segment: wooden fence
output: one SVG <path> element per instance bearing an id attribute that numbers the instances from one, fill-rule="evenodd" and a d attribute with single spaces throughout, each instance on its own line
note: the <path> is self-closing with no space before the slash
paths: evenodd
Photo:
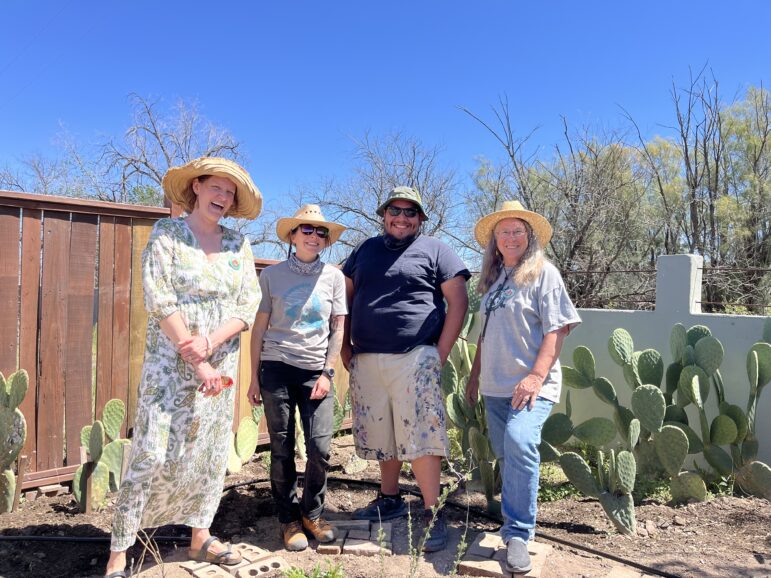
<path id="1" fill-rule="evenodd" d="M 118 398 L 126 402 L 129 429 L 133 424 L 144 349 L 146 322 L 141 283 L 141 255 L 155 220 L 169 216 L 171 210 L 77 199 L 0 191 L 0 370 L 5 376 L 19 368 L 27 369 L 30 379 L 30 389 L 21 407 L 29 428 L 23 454 L 30 458 L 22 487 L 26 488 L 70 480 L 80 461 L 80 429 L 98 417 L 108 399 Z M 249 379 L 241 379 L 238 385 L 234 425 L 251 411 L 244 392 Z M 248 333 L 243 333 L 240 376 L 250 376 Z M 347 391 L 347 376 L 341 370 L 338 397 Z M 267 440 L 264 422 L 261 426 L 261 443 Z M 255 261 L 258 271 L 271 262 Z"/>

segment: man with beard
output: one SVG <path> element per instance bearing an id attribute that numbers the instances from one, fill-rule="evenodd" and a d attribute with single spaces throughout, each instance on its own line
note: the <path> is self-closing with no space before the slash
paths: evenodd
<path id="1" fill-rule="evenodd" d="M 461 260 L 445 243 L 421 233 L 421 225 L 427 218 L 419 193 L 413 187 L 395 187 L 376 213 L 384 219 L 384 234 L 363 241 L 351 254 L 343 267 L 350 312 L 341 356 L 349 372 L 353 405 L 353 431 L 357 454 L 364 459 L 378 460 L 382 472 L 379 496 L 367 506 L 354 512 L 354 519 L 387 520 L 407 515 L 407 508 L 400 494 L 398 479 L 403 461 L 409 461 L 423 497 L 424 507 L 423 517 L 427 526 L 434 521 L 423 548 L 428 553 L 446 547 L 447 531 L 443 513 L 431 511 L 439 499 L 441 458 L 447 455 L 448 445 L 440 382 L 441 370 L 460 332 L 468 304 L 466 284 L 470 274 Z"/>

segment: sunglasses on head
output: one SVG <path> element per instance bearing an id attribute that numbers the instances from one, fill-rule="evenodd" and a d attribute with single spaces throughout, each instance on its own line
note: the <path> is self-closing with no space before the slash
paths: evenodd
<path id="1" fill-rule="evenodd" d="M 323 239 L 329 237 L 329 228 L 322 226 L 315 226 L 308 224 L 300 224 L 293 232 L 299 230 L 302 234 L 306 235 L 310 235 L 315 232 L 318 237 Z"/>
<path id="2" fill-rule="evenodd" d="M 412 218 L 416 217 L 419 213 L 419 209 L 412 207 L 400 207 L 389 205 L 387 208 L 388 214 L 394 217 L 398 216 L 403 213 L 407 218 Z"/>

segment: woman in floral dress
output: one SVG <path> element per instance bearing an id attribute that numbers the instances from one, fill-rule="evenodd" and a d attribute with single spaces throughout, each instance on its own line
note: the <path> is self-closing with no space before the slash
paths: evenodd
<path id="1" fill-rule="evenodd" d="M 235 565 L 242 560 L 208 532 L 220 500 L 224 480 L 235 397 L 234 388 L 228 387 L 237 376 L 241 331 L 247 329 L 255 317 L 260 295 L 249 241 L 241 234 L 218 224 L 224 216 L 255 218 L 261 209 L 261 194 L 245 170 L 232 161 L 216 158 L 202 158 L 169 170 L 162 182 L 167 198 L 186 209 L 186 218 L 158 220 L 143 254 L 142 267 L 145 305 L 148 312 L 145 355 L 138 398 L 130 462 L 119 491 L 112 527 L 111 555 L 107 567 L 107 578 L 125 577 L 126 551 L 134 542 L 139 528 L 181 523 L 193 528 L 189 557 L 220 564 Z"/>

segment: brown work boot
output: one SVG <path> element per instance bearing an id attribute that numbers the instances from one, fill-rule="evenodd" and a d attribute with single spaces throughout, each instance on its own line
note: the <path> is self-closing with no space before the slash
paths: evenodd
<path id="1" fill-rule="evenodd" d="M 320 543 L 326 543 L 334 541 L 337 536 L 336 528 L 320 517 L 312 520 L 304 516 L 302 518 L 302 524 L 305 529 L 312 534 L 315 539 Z"/>
<path id="2" fill-rule="evenodd" d="M 308 541 L 305 535 L 300 521 L 296 520 L 285 524 L 281 524 L 281 531 L 285 548 L 290 551 L 300 551 L 306 549 L 308 546 Z"/>

